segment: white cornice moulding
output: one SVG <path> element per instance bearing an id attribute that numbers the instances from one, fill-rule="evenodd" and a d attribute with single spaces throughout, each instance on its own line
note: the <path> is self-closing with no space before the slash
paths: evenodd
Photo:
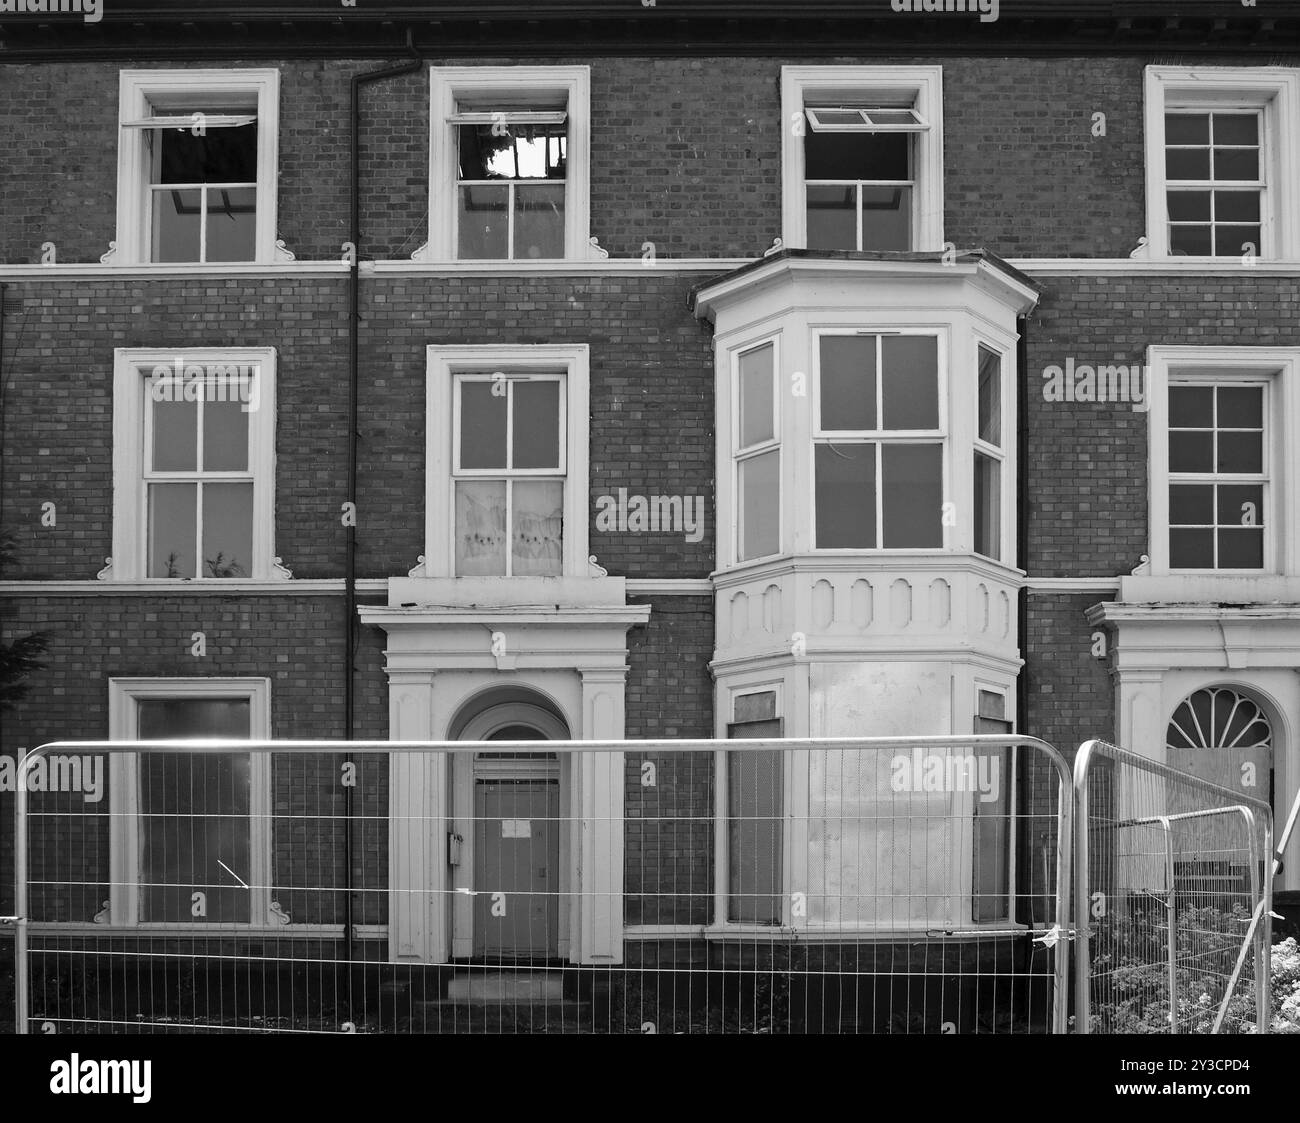
<path id="1" fill-rule="evenodd" d="M 1121 577 L 1093 577 L 1043 578 L 1027 577 L 1022 584 L 1031 592 L 1057 593 L 1108 591 L 1118 591 L 1120 587 Z"/>
<path id="2" fill-rule="evenodd" d="M 1167 275 L 1174 276 L 1247 276 L 1261 274 L 1277 276 L 1300 276 L 1300 260 L 1260 260 L 1252 265 L 1244 265 L 1240 258 L 1183 258 L 1136 260 L 1125 258 L 1006 258 L 1009 265 L 1027 274 L 1063 276 L 1073 275 L 1116 274 L 1151 276 Z"/>
<path id="3" fill-rule="evenodd" d="M 73 580 L 0 582 L 0 596 L 25 597 L 59 596 L 78 597 L 148 596 L 158 598 L 201 595 L 226 597 L 343 594 L 346 582 L 341 578 L 280 580 L 164 581 L 137 580 L 129 581 Z M 367 594 L 386 594 L 388 582 L 383 578 L 357 580 L 357 591 Z"/>
<path id="4" fill-rule="evenodd" d="M 273 278 L 317 274 L 346 275 L 351 267 L 341 260 L 280 262 L 269 264 L 243 263 L 220 265 L 201 263 L 174 263 L 139 265 L 114 265 L 97 263 L 35 264 L 0 264 L 0 279 L 29 280 L 107 279 L 114 278 L 145 279 L 181 276 L 208 279 L 251 277 Z"/>
<path id="5" fill-rule="evenodd" d="M 594 275 L 608 274 L 653 276 L 657 272 L 692 272 L 723 273 L 750 264 L 756 258 L 655 258 L 652 265 L 638 257 L 624 259 L 531 261 L 428 261 L 380 260 L 360 263 L 360 272 L 364 275 L 397 274 L 412 276 L 450 276 L 461 275 L 514 277 L 522 275 L 537 276 Z"/>

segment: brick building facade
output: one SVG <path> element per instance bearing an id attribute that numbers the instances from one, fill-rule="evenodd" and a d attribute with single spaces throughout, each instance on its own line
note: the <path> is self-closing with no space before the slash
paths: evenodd
<path id="1" fill-rule="evenodd" d="M 273 23 L 249 7 L 116 5 L 95 25 L 67 15 L 0 20 L 1 517 L 18 559 L 0 582 L 5 637 L 48 629 L 49 656 L 0 730 L 4 755 L 41 743 L 228 728 L 276 738 L 435 739 L 516 734 L 601 740 L 724 737 L 751 721 L 789 737 L 970 733 L 1012 727 L 1069 751 L 1096 735 L 1224 777 L 1253 760 L 1279 813 L 1300 785 L 1300 460 L 1300 334 L 1293 317 L 1300 258 L 1296 131 L 1300 123 L 1300 17 L 1189 4 L 1187 17 L 1005 1 L 999 21 L 822 5 L 805 19 L 750 20 L 739 2 L 678 11 L 665 2 L 611 16 L 579 4 L 430 15 L 283 6 Z M 279 939 L 340 939 L 349 920 L 370 959 L 429 964 L 490 952 L 477 912 L 446 897 L 457 817 L 475 818 L 466 775 L 437 775 L 415 759 L 365 757 L 348 803 L 329 763 L 287 763 L 246 781 L 271 831 L 239 844 L 270 873 L 258 915 L 228 914 Z M 560 799 L 604 830 L 557 843 L 570 871 L 621 860 L 612 914 L 566 916 L 536 954 L 599 966 L 789 920 L 792 856 L 740 904 L 712 822 L 728 784 L 712 757 L 660 757 L 653 795 L 632 752 L 559 777 Z M 150 788 L 137 773 L 115 774 L 104 802 L 48 827 L 87 884 L 43 899 L 41 919 L 126 937 L 194 919 L 110 884 L 150 858 L 116 807 Z M 196 408 L 154 392 L 174 364 L 251 369 L 264 394 L 254 410 Z M 1053 390 L 1052 369 L 1143 368 L 1132 400 Z M 625 508 L 635 498 L 679 499 L 686 523 L 640 529 Z M 1169 725 L 1184 702 L 1207 719 L 1203 744 L 1174 745 Z M 352 181 L 352 81 L 410 59 L 412 70 L 359 86 L 356 179 Z M 1027 766 L 1015 798 L 1045 810 L 1047 775 Z M 1016 932 L 1025 872 L 989 920 Z M 954 923 L 928 914 L 899 926 L 862 913 L 858 934 Z M 240 449 L 224 467 L 198 463 L 199 435 Z M 3 795 L 2 882 L 12 882 L 12 794 Z M 428 832 L 403 841 L 382 824 L 391 814 Z M 1218 709 L 1253 707 L 1246 734 Z M 980 905 L 967 900 L 955 922 L 978 928 Z M 391 882 L 438 890 L 429 905 Z M 785 773 L 786 799 L 809 787 Z"/>

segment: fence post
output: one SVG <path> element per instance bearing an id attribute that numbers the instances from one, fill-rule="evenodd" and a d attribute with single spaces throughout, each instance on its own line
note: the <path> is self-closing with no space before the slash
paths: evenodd
<path id="1" fill-rule="evenodd" d="M 24 755 L 17 768 L 17 781 L 15 785 L 15 944 L 15 1034 L 27 1034 L 29 1014 L 29 973 L 27 947 L 28 936 L 27 833 L 27 801 L 26 778 L 28 756 Z"/>

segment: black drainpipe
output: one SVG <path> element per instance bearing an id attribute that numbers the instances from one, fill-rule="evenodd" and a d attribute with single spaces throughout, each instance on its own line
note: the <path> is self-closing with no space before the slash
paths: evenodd
<path id="1" fill-rule="evenodd" d="M 351 194 L 350 239 L 352 247 L 351 270 L 349 276 L 349 363 L 347 500 L 355 505 L 357 488 L 359 429 L 358 402 L 359 378 L 358 349 L 359 325 L 359 270 L 361 255 L 361 218 L 359 184 L 360 166 L 359 151 L 360 101 L 362 85 L 418 71 L 424 64 L 414 44 L 414 31 L 408 27 L 405 44 L 414 57 L 412 61 L 397 66 L 353 75 L 350 82 L 350 184 Z M 346 740 L 355 740 L 355 709 L 354 686 L 357 636 L 356 573 L 356 517 L 346 528 L 344 718 Z M 345 841 L 345 934 L 346 960 L 353 961 L 354 925 L 353 881 L 353 786 L 344 786 Z M 351 1007 L 351 980 L 349 975 L 349 1011 Z"/>
<path id="2" fill-rule="evenodd" d="M 1027 538 L 1028 476 L 1028 381 L 1027 316 L 1018 316 L 1017 321 L 1016 383 L 1017 417 L 1016 529 L 1017 545 L 1016 566 L 1027 574 L 1030 564 Z M 1016 919 L 1033 923 L 1034 913 L 1032 886 L 1034 874 L 1033 858 L 1038 840 L 1027 836 L 1030 832 L 1021 830 L 1018 865 L 1029 891 L 1021 898 L 1026 904 L 1023 911 L 1029 914 Z M 1016 730 L 1022 734 L 1030 733 L 1028 726 L 1030 677 L 1027 657 L 1020 671 L 1016 700 Z M 1028 589 L 1021 587 L 1017 605 L 1018 642 L 1023 657 L 1027 651 Z M 1027 811 L 1031 806 L 1032 791 L 1026 769 L 1020 768 L 1017 779 L 1017 800 L 1019 807 Z M 1023 822 L 1032 823 L 1034 818 L 1030 816 Z"/>

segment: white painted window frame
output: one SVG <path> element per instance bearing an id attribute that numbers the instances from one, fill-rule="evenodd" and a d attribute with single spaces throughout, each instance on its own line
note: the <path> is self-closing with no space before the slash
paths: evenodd
<path id="1" fill-rule="evenodd" d="M 1170 254 L 1165 169 L 1165 113 L 1181 111 L 1262 111 L 1261 172 L 1266 185 L 1261 198 L 1261 243 L 1258 254 L 1260 260 L 1300 260 L 1300 218 L 1296 205 L 1300 182 L 1300 69 L 1278 67 L 1148 66 L 1145 71 L 1146 204 L 1147 238 L 1145 250 L 1151 259 L 1223 263 L 1235 260 L 1231 257 L 1194 257 Z"/>
<path id="2" fill-rule="evenodd" d="M 255 96 L 258 126 L 257 187 L 254 264 L 275 263 L 277 222 L 279 73 L 277 69 L 240 69 L 122 70 L 119 77 L 119 117 L 116 250 L 114 264 L 124 266 L 151 264 L 150 170 L 143 130 L 121 125 L 155 116 L 150 107 L 152 98 L 174 99 L 193 104 L 200 101 L 222 102 L 234 97 Z M 194 262 L 195 269 L 238 263 Z"/>
<path id="3" fill-rule="evenodd" d="M 913 197 L 912 250 L 936 252 L 944 249 L 942 66 L 783 66 L 782 71 L 782 123 L 783 245 L 803 249 L 807 241 L 804 141 L 808 125 L 803 115 L 806 104 L 816 106 L 828 97 L 840 97 L 847 91 L 865 101 L 902 96 L 914 96 L 914 108 L 930 128 L 914 133 L 912 160 Z"/>
<path id="4" fill-rule="evenodd" d="M 809 514 L 808 534 L 815 554 L 828 556 L 924 554 L 941 554 L 952 548 L 951 528 L 944 525 L 940 511 L 942 544 L 937 547 L 885 547 L 878 543 L 884 538 L 883 481 L 878 475 L 876 482 L 878 545 L 870 548 L 816 546 L 816 445 L 841 440 L 845 443 L 874 443 L 879 448 L 885 445 L 939 445 L 941 449 L 941 472 L 943 503 L 951 496 L 954 470 L 953 438 L 949 421 L 952 380 L 949 374 L 952 350 L 950 330 L 932 327 L 862 328 L 811 326 L 809 334 L 809 362 L 814 375 L 811 388 L 807 507 Z M 928 336 L 936 338 L 938 426 L 932 430 L 823 430 L 820 424 L 821 338 L 836 336 Z M 877 397 L 882 400 L 882 384 L 877 381 Z M 877 463 L 882 463 L 883 452 L 878 452 Z"/>
<path id="5" fill-rule="evenodd" d="M 557 94 L 565 97 L 568 122 L 565 193 L 565 260 L 586 260 L 590 254 L 590 68 L 586 66 L 435 66 L 430 68 L 431 97 L 429 185 L 429 241 L 421 256 L 429 261 L 450 262 L 457 260 L 456 219 L 458 156 L 455 129 L 451 122 L 458 98 L 467 97 L 483 102 L 496 97 L 516 103 L 533 98 L 554 100 Z M 520 262 L 503 258 L 498 263 L 507 268 Z"/>
<path id="6" fill-rule="evenodd" d="M 1300 365 L 1300 348 L 1151 346 L 1148 351 L 1149 497 L 1149 553 L 1152 576 L 1177 576 L 1186 578 L 1300 576 L 1300 516 L 1295 515 L 1300 488 Z M 1168 464 L 1169 387 L 1171 383 L 1225 384 L 1234 380 L 1268 383 L 1265 398 L 1265 452 L 1267 468 L 1264 568 L 1257 570 L 1192 570 L 1172 568 L 1169 555 Z"/>
<path id="7" fill-rule="evenodd" d="M 1012 536 L 1009 524 L 1015 522 L 1014 493 L 1015 489 L 1014 458 L 1016 429 L 1014 422 L 1014 357 L 1005 347 L 977 333 L 974 338 L 974 387 L 971 465 L 972 469 L 971 524 L 971 552 L 981 557 L 988 557 L 975 550 L 975 508 L 974 455 L 982 453 L 999 464 L 999 520 L 998 531 L 999 557 L 990 559 L 1003 564 L 1011 564 Z M 981 348 L 991 351 L 999 358 L 999 398 L 998 403 L 1001 446 L 993 446 L 979 437 L 978 396 L 979 357 Z"/>
<path id="8" fill-rule="evenodd" d="M 562 441 L 564 464 L 564 516 L 561 577 L 588 576 L 589 406 L 589 347 L 585 344 L 526 344 L 520 345 L 447 346 L 431 345 L 427 348 L 427 365 L 425 574 L 430 577 L 455 577 L 454 443 L 456 426 L 455 385 L 457 374 L 557 373 L 563 375 L 565 426 Z"/>
<path id="9" fill-rule="evenodd" d="M 194 581 L 215 582 L 280 579 L 287 576 L 274 553 L 276 354 L 274 348 L 117 348 L 114 353 L 113 440 L 113 560 L 105 578 L 120 581 L 156 581 L 163 586 Z M 254 477 L 252 563 L 247 578 L 213 578 L 202 575 L 200 564 L 195 579 L 148 578 L 148 530 L 146 483 L 144 476 L 145 378 L 139 368 L 165 367 L 172 371 L 179 365 L 258 364 L 260 386 L 255 399 L 256 408 L 249 408 L 249 465 Z"/>
<path id="10" fill-rule="evenodd" d="M 109 753 L 110 830 L 110 925 L 188 931 L 208 929 L 237 930 L 261 927 L 280 928 L 282 923 L 271 914 L 273 868 L 271 814 L 271 757 L 265 753 L 250 753 L 250 855 L 252 872 L 250 922 L 140 922 L 139 917 L 139 829 L 138 753 Z M 155 699 L 248 699 L 250 703 L 250 740 L 271 738 L 269 678 L 218 677 L 136 678 L 109 679 L 109 740 L 139 740 L 139 701 Z"/>
<path id="11" fill-rule="evenodd" d="M 730 350 L 728 356 L 730 371 L 727 381 L 731 400 L 729 434 L 729 485 L 733 505 L 724 509 L 733 511 L 730 550 L 737 564 L 748 564 L 781 555 L 784 548 L 784 525 L 786 485 L 782 429 L 783 420 L 782 397 L 781 336 L 777 333 L 756 338 Z M 740 472 L 742 463 L 771 452 L 777 453 L 778 507 L 777 548 L 773 553 L 742 559 L 744 526 L 741 499 Z M 773 348 L 772 368 L 773 434 L 772 438 L 744 448 L 740 447 L 741 402 L 740 361 L 743 356 L 769 345 Z"/>

